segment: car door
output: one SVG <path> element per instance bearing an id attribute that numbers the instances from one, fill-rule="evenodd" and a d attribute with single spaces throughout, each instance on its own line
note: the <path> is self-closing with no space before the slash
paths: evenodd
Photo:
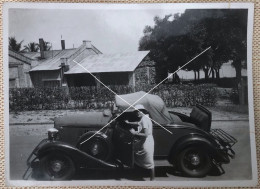
<path id="1" fill-rule="evenodd" d="M 154 150 L 154 156 L 158 158 L 161 158 L 168 157 L 169 154 L 173 145 L 179 137 L 183 136 L 182 135 L 182 129 L 177 129 L 180 128 L 176 125 L 164 125 L 158 126 L 157 124 L 153 124 L 153 129 L 154 145 L 155 143 Z"/>
<path id="2" fill-rule="evenodd" d="M 115 158 L 122 162 L 125 165 L 131 167 L 133 167 L 134 163 L 134 143 L 133 145 L 134 140 L 132 139 L 134 139 L 133 135 L 129 132 L 129 130 L 123 128 L 116 124 L 113 135 L 113 139 L 114 147 L 115 147 L 114 152 Z"/>

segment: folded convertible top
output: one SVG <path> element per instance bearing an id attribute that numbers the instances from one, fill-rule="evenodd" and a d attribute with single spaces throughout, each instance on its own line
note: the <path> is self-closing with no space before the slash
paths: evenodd
<path id="1" fill-rule="evenodd" d="M 165 104 L 161 98 L 157 95 L 147 94 L 145 92 L 141 91 L 139 92 L 122 95 L 116 95 L 115 98 L 116 104 L 119 108 L 126 109 L 130 106 L 129 104 L 134 105 L 138 104 L 142 104 L 150 114 L 150 115 L 152 119 L 160 124 L 167 124 L 175 122 L 181 120 L 176 116 L 170 115 L 167 108 L 166 108 Z"/>

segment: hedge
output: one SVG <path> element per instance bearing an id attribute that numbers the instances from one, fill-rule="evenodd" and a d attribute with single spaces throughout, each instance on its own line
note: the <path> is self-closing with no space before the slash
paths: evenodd
<path id="1" fill-rule="evenodd" d="M 57 109 L 87 109 L 110 108 L 114 100 L 114 94 L 105 87 L 73 87 L 69 88 L 13 88 L 9 90 L 9 105 L 10 111 L 40 110 Z M 214 86 L 210 85 L 172 85 L 162 84 L 154 89 L 151 93 L 159 95 L 164 101 L 168 107 L 188 107 L 193 106 L 198 103 L 205 106 L 214 106 L 217 98 L 217 90 Z M 138 86 L 134 88 L 130 86 L 109 86 L 116 94 L 124 94 L 142 90 L 147 92 L 155 86 L 145 85 L 143 86 Z"/>

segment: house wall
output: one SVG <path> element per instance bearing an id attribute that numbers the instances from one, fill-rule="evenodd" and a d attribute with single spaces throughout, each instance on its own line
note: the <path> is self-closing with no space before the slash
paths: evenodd
<path id="1" fill-rule="evenodd" d="M 128 72 L 111 72 L 107 73 L 94 73 L 95 77 L 99 79 L 100 81 L 106 85 L 128 85 L 129 83 L 129 77 Z M 76 86 L 74 87 L 89 86 L 101 86 L 102 84 L 98 81 L 91 75 L 86 73 L 82 74 L 68 74 L 65 76 L 69 87 Z"/>
<path id="2" fill-rule="evenodd" d="M 145 59 L 144 59 L 135 70 L 134 72 L 135 82 L 135 86 L 140 85 L 155 84 L 155 66 L 154 68 L 155 62 L 149 59 L 149 57 Z"/>
<path id="3" fill-rule="evenodd" d="M 24 62 L 11 56 L 9 56 L 9 87 L 12 88 L 33 87 L 32 86 L 31 80 L 29 75 L 29 71 L 31 68 L 31 67 L 30 63 Z"/>
<path id="4" fill-rule="evenodd" d="M 61 86 L 61 70 L 52 70 L 48 71 L 36 71 L 30 72 L 30 76 L 34 87 L 57 87 Z"/>
<path id="5" fill-rule="evenodd" d="M 128 85 L 129 83 L 129 79 L 128 72 L 111 72 L 107 73 L 100 73 L 100 80 L 106 85 Z"/>
<path id="6" fill-rule="evenodd" d="M 91 74 L 83 73 L 85 74 L 69 74 L 65 75 L 66 80 L 68 85 L 68 87 L 74 87 L 91 86 L 96 86 L 96 81 L 93 76 L 89 75 Z"/>

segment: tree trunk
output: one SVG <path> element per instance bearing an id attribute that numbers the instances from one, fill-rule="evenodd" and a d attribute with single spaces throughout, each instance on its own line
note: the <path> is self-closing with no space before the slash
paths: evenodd
<path id="1" fill-rule="evenodd" d="M 241 81 L 241 76 L 242 78 L 241 72 L 242 68 L 241 70 L 241 66 L 237 66 L 235 67 L 236 73 L 236 79 L 238 83 Z"/>
<path id="2" fill-rule="evenodd" d="M 235 65 L 236 75 L 236 80 L 239 96 L 239 102 L 240 104 L 244 104 L 243 100 L 244 98 L 243 99 L 244 94 L 242 93 L 244 93 L 244 89 L 243 89 L 244 87 L 242 85 L 242 76 L 241 72 L 242 68 L 241 69 L 241 64 L 235 64 L 236 66 Z"/>
<path id="3" fill-rule="evenodd" d="M 212 74 L 212 82 L 214 82 L 215 78 L 215 73 L 213 68 L 211 68 Z"/>
<path id="4" fill-rule="evenodd" d="M 199 82 L 200 78 L 200 71 L 198 71 L 198 78 L 197 76 Z"/>
<path id="5" fill-rule="evenodd" d="M 208 71 L 209 73 L 209 69 L 204 68 L 203 70 L 205 74 L 205 81 L 207 82 L 209 78 Z"/>
<path id="6" fill-rule="evenodd" d="M 217 83 L 219 81 L 220 77 L 219 73 L 219 69 L 215 69 L 216 77 Z"/>

